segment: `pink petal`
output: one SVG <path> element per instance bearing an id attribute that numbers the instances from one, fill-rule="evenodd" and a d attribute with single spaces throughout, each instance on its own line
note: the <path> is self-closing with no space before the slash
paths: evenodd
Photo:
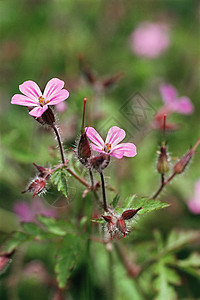
<path id="1" fill-rule="evenodd" d="M 11 102 L 11 104 L 14 104 L 26 106 L 36 106 L 39 104 L 34 100 L 33 100 L 26 96 L 20 94 L 16 94 L 12 97 Z"/>
<path id="2" fill-rule="evenodd" d="M 104 142 L 100 135 L 98 133 L 94 128 L 90 127 L 86 127 L 85 129 L 87 137 L 100 148 L 104 148 Z"/>
<path id="3" fill-rule="evenodd" d="M 196 199 L 191 199 L 187 204 L 188 207 L 191 212 L 195 214 L 200 214 L 200 201 Z"/>
<path id="4" fill-rule="evenodd" d="M 38 100 L 39 97 L 42 96 L 41 90 L 40 89 L 36 83 L 32 81 L 25 81 L 24 83 L 19 86 L 19 90 L 25 95 L 33 100 Z"/>
<path id="5" fill-rule="evenodd" d="M 56 78 L 51 79 L 49 82 L 48 82 L 46 86 L 43 94 L 45 99 L 48 98 L 49 98 L 49 100 L 56 94 L 64 87 L 64 81 L 61 80 Z"/>
<path id="6" fill-rule="evenodd" d="M 107 135 L 106 139 L 105 144 L 110 144 L 114 146 L 121 142 L 125 137 L 126 135 L 125 131 L 116 126 L 114 126 L 110 128 Z"/>
<path id="7" fill-rule="evenodd" d="M 183 114 L 190 114 L 192 113 L 194 109 L 193 105 L 191 101 L 188 97 L 182 97 L 178 99 L 176 103 L 175 110 L 176 111 Z"/>
<path id="8" fill-rule="evenodd" d="M 37 118 L 41 116 L 48 108 L 48 106 L 46 105 L 42 107 L 40 106 L 34 108 L 28 113 L 32 116 L 33 116 Z"/>
<path id="9" fill-rule="evenodd" d="M 91 146 L 93 150 L 101 153 L 102 153 L 106 152 L 102 150 L 104 148 L 100 147 L 99 147 L 95 145 L 92 143 L 91 142 Z"/>
<path id="10" fill-rule="evenodd" d="M 122 143 L 120 144 L 115 146 L 111 152 L 110 155 L 114 156 L 118 158 L 122 158 L 122 156 L 130 157 L 134 157 L 137 154 L 136 147 L 133 143 Z"/>
<path id="11" fill-rule="evenodd" d="M 62 90 L 58 92 L 59 93 L 53 95 L 53 97 L 49 99 L 47 98 L 46 97 L 45 101 L 49 101 L 49 105 L 54 105 L 59 103 L 63 101 L 69 97 L 69 92 L 65 89 Z"/>
<path id="12" fill-rule="evenodd" d="M 176 101 L 177 93 L 177 92 L 175 88 L 171 85 L 166 85 L 162 84 L 164 85 L 160 85 L 160 92 L 164 103 L 168 104 L 172 104 L 175 99 Z"/>

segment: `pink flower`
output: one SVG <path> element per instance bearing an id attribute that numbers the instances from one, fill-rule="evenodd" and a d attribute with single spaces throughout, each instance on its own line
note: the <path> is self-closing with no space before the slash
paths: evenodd
<path id="1" fill-rule="evenodd" d="M 43 95 L 40 89 L 36 83 L 32 81 L 26 81 L 22 84 L 19 86 L 19 90 L 25 95 L 17 94 L 15 94 L 12 98 L 11 103 L 14 104 L 26 106 L 31 107 L 35 107 L 28 113 L 31 115 L 37 118 L 41 116 L 48 108 L 48 105 L 55 105 L 63 101 L 68 98 L 69 94 L 69 92 L 65 89 L 63 89 L 64 85 L 64 82 L 56 78 L 52 78 L 47 84 L 44 90 L 44 91 Z"/>
<path id="2" fill-rule="evenodd" d="M 180 97 L 181 98 L 178 97 L 176 89 L 171 85 L 167 85 L 163 84 L 161 85 L 160 86 L 160 91 L 163 101 L 165 105 L 166 110 L 167 110 L 170 112 L 176 112 L 182 114 L 190 114 L 192 113 L 194 109 L 193 105 L 191 101 L 188 97 L 184 96 Z"/>
<path id="3" fill-rule="evenodd" d="M 86 134 L 88 138 L 92 141 L 91 146 L 93 150 L 101 153 L 105 153 L 108 155 L 110 155 L 120 159 L 124 156 L 130 157 L 134 157 L 137 154 L 135 145 L 131 143 L 124 143 L 118 144 L 125 138 L 126 134 L 125 131 L 116 126 L 114 126 L 109 129 L 105 142 L 104 142 L 102 138 L 94 128 L 90 127 L 86 127 Z"/>
<path id="4" fill-rule="evenodd" d="M 187 202 L 187 205 L 190 211 L 194 214 L 200 214 L 200 178 L 195 184 L 194 192 L 194 196 L 191 198 L 189 202 Z"/>
<path id="5" fill-rule="evenodd" d="M 33 202 L 29 203 L 28 203 L 21 201 L 17 202 L 14 206 L 14 211 L 18 216 L 22 222 L 37 222 L 37 216 L 41 214 L 47 217 L 56 217 L 56 210 L 52 208 L 47 208 L 49 207 L 45 206 L 41 200 L 34 200 Z"/>
<path id="6" fill-rule="evenodd" d="M 132 50 L 136 55 L 141 56 L 152 59 L 157 57 L 163 53 L 168 47 L 170 43 L 169 33 L 169 29 L 166 24 L 161 23 L 157 23 L 143 22 L 135 29 L 131 36 L 131 46 Z"/>

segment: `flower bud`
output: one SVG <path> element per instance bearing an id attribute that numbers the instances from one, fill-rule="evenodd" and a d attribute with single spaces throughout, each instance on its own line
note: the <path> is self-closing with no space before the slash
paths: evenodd
<path id="1" fill-rule="evenodd" d="M 108 224 L 108 230 L 111 236 L 111 240 L 113 238 L 112 234 L 115 226 L 114 222 L 111 216 L 109 216 L 105 215 L 105 217 L 103 214 L 102 216 L 104 219 Z"/>
<path id="2" fill-rule="evenodd" d="M 83 165 L 87 164 L 88 157 L 89 159 L 91 155 L 91 150 L 90 146 L 86 133 L 82 133 L 81 136 L 78 146 L 78 157 L 81 163 L 85 164 Z"/>
<path id="3" fill-rule="evenodd" d="M 121 218 L 117 220 L 117 228 L 123 233 L 124 237 L 126 237 L 126 233 L 127 229 L 125 222 L 123 218 Z"/>
<path id="4" fill-rule="evenodd" d="M 50 107 L 48 107 L 48 109 L 39 117 L 38 118 L 34 117 L 33 118 L 41 124 L 44 125 L 46 124 L 51 126 L 52 125 L 55 123 L 55 119 L 54 114 Z M 28 107 L 29 111 L 33 110 L 32 109 L 32 107 Z"/>
<path id="5" fill-rule="evenodd" d="M 124 211 L 121 216 L 122 218 L 122 219 L 126 220 L 130 219 L 135 215 L 136 215 L 138 211 L 142 209 L 142 207 L 141 207 L 137 209 L 132 209 Z"/>
<path id="6" fill-rule="evenodd" d="M 119 73 L 113 75 L 103 81 L 103 86 L 106 88 L 108 88 L 112 86 L 123 78 L 124 76 L 123 72 L 119 72 Z"/>
<path id="7" fill-rule="evenodd" d="M 102 172 L 108 165 L 110 161 L 110 156 L 106 154 L 102 153 L 104 154 L 101 154 L 97 156 L 95 156 L 89 159 L 89 163 L 90 167 L 98 171 L 98 172 Z"/>
<path id="8" fill-rule="evenodd" d="M 161 146 L 160 149 L 160 154 L 158 158 L 157 169 L 159 173 L 164 174 L 168 172 L 169 170 L 169 161 L 166 149 L 166 146 Z"/>
<path id="9" fill-rule="evenodd" d="M 39 177 L 43 177 L 47 178 L 49 173 L 49 169 L 38 165 L 34 163 L 33 164 L 37 169 L 39 172 Z"/>
<path id="10" fill-rule="evenodd" d="M 23 190 L 22 193 L 30 192 L 32 191 L 34 193 L 32 197 L 34 198 L 37 195 L 43 191 L 44 191 L 44 189 L 46 185 L 46 179 L 42 177 L 39 177 L 33 181 L 27 188 L 24 192 Z"/>
<path id="11" fill-rule="evenodd" d="M 188 153 L 181 158 L 174 166 L 174 171 L 176 174 L 180 174 L 184 171 L 186 167 L 189 163 L 191 159 L 194 154 L 196 149 L 198 146 L 200 142 L 200 139 L 198 139 L 198 140 L 192 149 L 188 151 Z"/>

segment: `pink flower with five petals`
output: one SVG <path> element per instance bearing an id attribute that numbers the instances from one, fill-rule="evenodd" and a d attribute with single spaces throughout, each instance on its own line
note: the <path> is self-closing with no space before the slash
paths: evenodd
<path id="1" fill-rule="evenodd" d="M 19 86 L 19 90 L 25 95 L 17 94 L 15 94 L 12 98 L 11 103 L 14 104 L 31 107 L 35 107 L 28 113 L 34 117 L 38 118 L 39 117 L 48 109 L 48 105 L 55 105 L 63 101 L 69 97 L 69 92 L 65 89 L 63 89 L 65 83 L 61 80 L 56 78 L 52 78 L 47 84 L 44 90 L 44 91 L 43 95 L 37 84 L 33 81 L 26 81 L 22 84 Z"/>
<path id="2" fill-rule="evenodd" d="M 101 153 L 105 153 L 108 155 L 113 156 L 119 159 L 120 159 L 124 156 L 130 157 L 134 157 L 137 153 L 136 150 L 136 146 L 132 143 L 124 143 L 118 144 L 125 138 L 126 134 L 125 131 L 116 126 L 114 126 L 109 129 L 105 142 L 95 129 L 91 127 L 86 127 L 85 130 L 87 137 L 92 141 L 91 146 L 93 150 Z"/>
<path id="3" fill-rule="evenodd" d="M 160 84 L 160 92 L 164 103 L 167 110 L 168 108 L 169 112 L 176 112 L 182 114 L 190 114 L 193 112 L 194 108 L 192 103 L 190 99 L 187 97 L 186 96 L 178 97 L 176 89 L 171 85 L 162 84 L 161 86 Z"/>

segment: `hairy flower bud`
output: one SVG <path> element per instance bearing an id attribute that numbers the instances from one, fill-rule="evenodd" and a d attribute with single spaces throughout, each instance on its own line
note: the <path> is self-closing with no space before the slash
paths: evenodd
<path id="1" fill-rule="evenodd" d="M 33 164 L 39 172 L 39 177 L 43 177 L 47 178 L 49 173 L 49 168 L 46 168 L 38 165 L 34 163 Z"/>
<path id="2" fill-rule="evenodd" d="M 117 220 L 117 224 L 116 224 L 118 229 L 123 233 L 124 237 L 126 237 L 126 235 L 127 229 L 126 224 L 123 218 L 121 218 Z"/>
<path id="3" fill-rule="evenodd" d="M 32 196 L 33 198 L 37 195 L 43 191 L 44 191 L 44 189 L 46 185 L 46 179 L 42 177 L 39 177 L 37 178 L 33 181 L 32 181 L 25 191 L 22 191 L 22 193 L 31 192 L 31 191 L 33 192 L 33 196 Z"/>
<path id="4" fill-rule="evenodd" d="M 136 215 L 138 211 L 142 209 L 142 207 L 141 207 L 137 209 L 132 209 L 124 211 L 121 216 L 123 218 L 121 219 L 127 220 L 131 219 L 134 215 Z"/>
<path id="5" fill-rule="evenodd" d="M 169 170 L 169 161 L 166 149 L 166 146 L 160 146 L 160 154 L 158 158 L 157 167 L 158 172 L 162 174 L 164 174 L 168 172 Z"/>
<path id="6" fill-rule="evenodd" d="M 194 154 L 196 149 L 198 146 L 200 142 L 200 139 L 198 139 L 198 140 L 192 149 L 188 151 L 188 153 L 181 158 L 174 166 L 174 171 L 176 174 L 180 174 L 184 171 L 186 167 L 189 163 L 191 159 Z"/>
<path id="7" fill-rule="evenodd" d="M 103 153 L 104 154 L 101 154 L 97 156 L 95 156 L 89 159 L 89 164 L 91 167 L 92 168 L 98 171 L 98 172 L 102 172 L 108 165 L 110 161 L 110 156 Z"/>
<path id="8" fill-rule="evenodd" d="M 54 114 L 51 108 L 49 106 L 48 109 L 39 117 L 34 117 L 33 115 L 33 118 L 41 124 L 43 125 L 47 124 L 45 125 L 50 125 L 50 126 L 54 124 L 55 123 L 55 119 Z M 28 107 L 29 111 L 33 110 L 32 109 L 32 107 Z"/>
<path id="9" fill-rule="evenodd" d="M 83 163 L 85 166 L 87 163 L 88 158 L 90 158 L 91 154 L 91 150 L 90 146 L 86 133 L 82 133 L 81 136 L 78 146 L 78 157 L 81 163 Z"/>

